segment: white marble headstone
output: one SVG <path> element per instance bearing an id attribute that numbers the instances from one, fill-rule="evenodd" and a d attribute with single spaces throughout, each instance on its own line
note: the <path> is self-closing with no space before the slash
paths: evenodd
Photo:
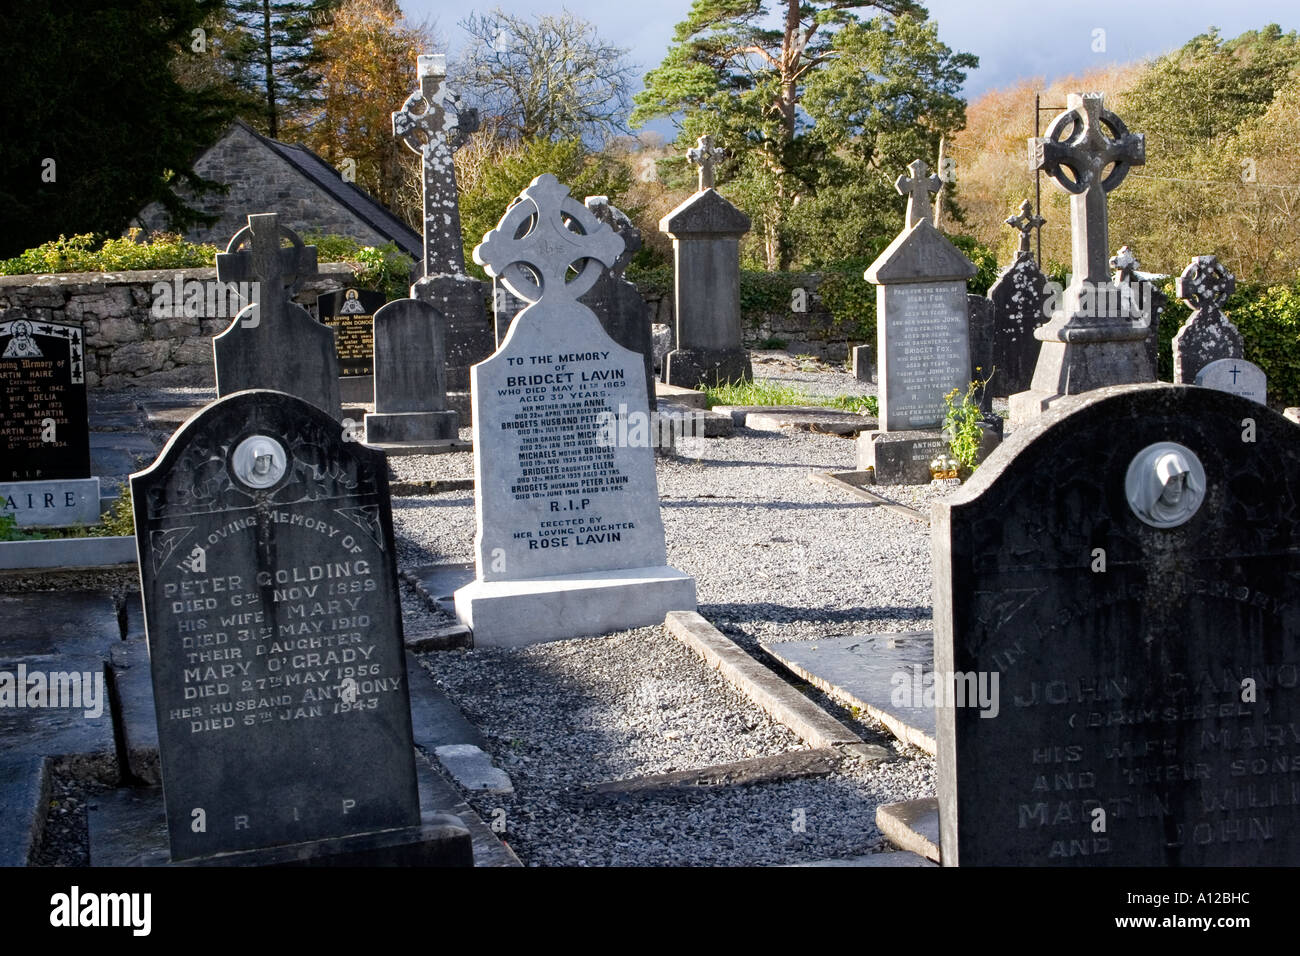
<path id="1" fill-rule="evenodd" d="M 1196 375 L 1194 385 L 1212 388 L 1242 396 L 1262 404 L 1267 404 L 1267 384 L 1266 375 L 1260 367 L 1243 359 L 1226 358 L 1207 363 Z"/>
<path id="2" fill-rule="evenodd" d="M 532 304 L 516 317 L 498 351 L 471 369 L 476 474 L 476 583 L 456 593 L 458 613 L 474 628 L 476 642 L 494 643 L 494 631 L 511 629 L 545 637 L 502 636 L 499 642 L 514 644 L 639 625 L 631 620 L 664 616 L 644 585 L 622 596 L 623 609 L 611 605 L 610 582 L 626 569 L 675 582 L 670 610 L 684 604 L 682 585 L 689 582 L 689 608 L 694 608 L 694 580 L 668 567 L 658 497 L 643 356 L 615 343 L 589 309 L 577 300 L 622 251 L 623 240 L 567 193 L 569 189 L 549 174 L 538 176 L 474 252 L 474 258 L 516 296 Z M 514 584 L 545 578 L 549 586 L 527 588 L 532 604 L 503 604 L 521 596 Z M 493 605 L 515 607 L 516 620 L 503 623 Z M 606 574 L 594 595 L 588 573 Z M 643 598 L 650 601 L 651 610 L 634 608 Z"/>

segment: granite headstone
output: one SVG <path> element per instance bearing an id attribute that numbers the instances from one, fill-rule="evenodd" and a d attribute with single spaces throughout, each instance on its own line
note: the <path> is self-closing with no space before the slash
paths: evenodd
<path id="1" fill-rule="evenodd" d="M 1176 280 L 1176 292 L 1193 310 L 1172 341 L 1174 383 L 1199 382 L 1198 377 L 1204 367 L 1219 360 L 1244 358 L 1244 343 L 1241 334 L 1223 311 L 1223 306 L 1236 287 L 1235 277 L 1213 256 L 1197 256 Z"/>
<path id="2" fill-rule="evenodd" d="M 398 451 L 404 445 L 422 448 L 431 443 L 452 441 L 458 437 L 459 417 L 457 411 L 447 409 L 445 377 L 445 323 L 436 310 L 425 302 L 408 298 L 386 303 L 374 316 L 375 354 L 374 394 L 375 412 L 365 414 L 366 441 L 371 445 L 392 446 L 387 450 Z"/>
<path id="3" fill-rule="evenodd" d="M 954 496 L 933 506 L 932 541 L 935 582 L 935 670 L 945 691 L 937 716 L 940 829 L 944 865 L 1183 866 L 1300 864 L 1300 782 L 1296 779 L 1300 674 L 1300 604 L 1293 599 L 1300 566 L 1300 432 L 1285 418 L 1243 398 L 1192 387 L 1150 384 L 1106 388 L 1064 400 L 1014 433 Z"/>
<path id="4" fill-rule="evenodd" d="M 172 860 L 179 861 L 294 844 L 319 844 L 402 827 L 419 844 L 420 820 L 385 457 L 356 442 L 344 442 L 340 425 L 317 406 L 283 393 L 254 390 L 224 397 L 199 412 L 177 431 L 152 467 L 131 477 L 145 621 L 151 661 L 162 773 Z"/>
<path id="5" fill-rule="evenodd" d="M 257 282 L 257 300 L 241 309 L 229 327 L 213 339 L 217 395 L 222 396 L 249 389 L 274 389 L 298 396 L 340 419 L 339 363 L 334 332 L 289 298 L 304 277 L 316 273 L 316 249 L 305 245 L 294 231 L 280 225 L 276 214 L 249 215 L 249 225 L 232 236 L 226 252 L 216 255 L 217 277 L 222 282 Z M 292 243 L 282 249 L 282 239 Z"/>
<path id="6" fill-rule="evenodd" d="M 1139 134 L 1131 134 L 1119 116 L 1105 109 L 1101 93 L 1069 94 L 1067 109 L 1052 120 L 1044 136 L 1028 140 L 1030 167 L 1044 172 L 1060 188 L 1070 194 L 1072 261 L 1072 280 L 1063 293 L 1061 308 L 1034 333 L 1041 344 L 1030 388 L 1009 397 L 1010 418 L 1017 424 L 1041 413 L 1062 396 L 1117 384 L 1154 381 L 1155 373 L 1146 339 L 1151 332 L 1150 324 L 1136 321 L 1119 306 L 1124 300 L 1110 278 L 1107 194 L 1120 185 L 1131 169 L 1145 163 L 1145 139 Z"/>
<path id="7" fill-rule="evenodd" d="M 1050 298 L 1047 288 L 1047 281 L 1030 249 L 1030 240 L 1034 229 L 1045 225 L 1045 218 L 1032 214 L 1032 203 L 1024 201 L 1018 214 L 1004 221 L 1020 233 L 1019 246 L 1015 261 L 1001 273 L 987 293 L 994 310 L 992 365 L 997 371 L 989 386 L 992 395 L 1004 398 L 1029 388 L 1041 345 L 1033 331 L 1048 320 L 1046 308 Z"/>
<path id="8" fill-rule="evenodd" d="M 970 321 L 966 281 L 977 269 L 931 222 L 927 195 L 936 188 L 922 160 L 909 165 L 910 177 L 900 177 L 895 187 L 907 197 L 907 226 L 868 268 L 863 278 L 877 286 L 877 340 L 880 428 L 860 435 L 858 442 L 858 468 L 872 470 L 878 483 L 923 483 L 931 480 L 929 462 L 948 445 L 939 433 L 947 407 L 943 397 L 955 389 L 964 395 L 971 381 Z"/>
<path id="9" fill-rule="evenodd" d="M 12 515 L 18 527 L 59 526 L 96 523 L 100 516 L 100 479 L 90 476 L 89 433 L 82 330 L 81 326 L 35 321 L 9 310 L 0 320 L 0 509 L 0 515 Z"/>
<path id="10" fill-rule="evenodd" d="M 417 56 L 418 87 L 392 116 L 393 134 L 421 158 L 424 255 L 420 276 L 411 287 L 411 296 L 432 305 L 444 320 L 445 377 L 449 407 L 457 411 L 462 422 L 470 421 L 469 367 L 492 353 L 495 343 L 486 311 L 483 283 L 466 274 L 454 154 L 479 127 L 478 110 L 464 107 L 449 83 L 445 54 Z"/>
<path id="11" fill-rule="evenodd" d="M 674 313 L 676 325 L 675 348 L 665 357 L 664 383 L 680 387 L 693 388 L 753 380 L 752 363 L 744 346 L 741 323 L 739 241 L 751 228 L 750 218 L 715 191 L 713 165 L 723 155 L 708 136 L 700 138 L 698 147 L 689 151 L 688 158 L 700 166 L 700 189 L 661 219 L 659 228 L 674 241 Z"/>

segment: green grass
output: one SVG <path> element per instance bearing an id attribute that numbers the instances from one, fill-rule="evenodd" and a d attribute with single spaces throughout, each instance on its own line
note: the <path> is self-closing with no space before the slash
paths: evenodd
<path id="1" fill-rule="evenodd" d="M 841 395 L 829 397 L 812 395 L 797 386 L 780 384 L 769 379 L 749 382 L 729 383 L 705 389 L 706 404 L 711 408 L 717 405 L 732 406 L 786 406 L 797 405 L 827 407 L 874 416 L 878 414 L 878 399 L 874 396 Z"/>

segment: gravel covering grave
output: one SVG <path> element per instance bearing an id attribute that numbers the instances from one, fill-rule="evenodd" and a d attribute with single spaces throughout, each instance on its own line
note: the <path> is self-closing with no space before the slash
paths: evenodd
<path id="1" fill-rule="evenodd" d="M 514 780 L 514 795 L 466 794 L 484 820 L 505 812 L 507 842 L 529 865 L 747 865 L 791 863 L 872 852 L 884 847 L 874 820 L 877 805 L 933 794 L 933 758 L 896 742 L 873 721 L 846 712 L 813 688 L 800 688 L 870 741 L 887 746 L 895 757 L 881 762 L 846 761 L 832 776 L 614 800 L 591 797 L 582 785 L 729 762 L 805 747 L 657 626 L 593 639 L 557 642 L 520 649 L 451 651 L 421 655 L 421 661 L 484 734 L 493 760 Z M 759 641 L 815 640 L 829 635 L 928 628 L 931 621 L 928 526 L 809 480 L 810 470 L 853 470 L 856 452 L 853 440 L 804 432 L 767 433 L 740 429 L 729 439 L 682 439 L 676 457 L 657 459 L 657 474 L 670 563 L 697 577 L 701 613 L 760 660 Z M 460 491 L 394 500 L 394 518 L 401 565 L 473 561 L 473 494 Z M 793 362 L 758 365 L 758 376 L 793 380 L 815 394 L 870 394 L 874 389 L 841 372 L 800 370 Z M 404 461 L 404 475 L 437 480 L 472 473 L 472 455 L 460 453 Z M 914 489 L 886 489 L 908 504 L 952 492 L 927 487 L 913 500 Z M 805 832 L 795 830 L 796 810 L 803 810 Z"/>

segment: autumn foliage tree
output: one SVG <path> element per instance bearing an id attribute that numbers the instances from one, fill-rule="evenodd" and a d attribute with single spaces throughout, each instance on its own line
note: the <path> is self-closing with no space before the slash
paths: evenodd
<path id="1" fill-rule="evenodd" d="M 391 115 L 417 87 L 416 56 L 434 49 L 435 40 L 428 25 L 406 22 L 395 0 L 345 0 L 334 12 L 329 28 L 315 41 L 321 60 L 317 110 L 297 133 L 303 142 L 389 208 L 400 211 L 419 232 L 421 212 L 419 158 L 393 136 Z"/>

